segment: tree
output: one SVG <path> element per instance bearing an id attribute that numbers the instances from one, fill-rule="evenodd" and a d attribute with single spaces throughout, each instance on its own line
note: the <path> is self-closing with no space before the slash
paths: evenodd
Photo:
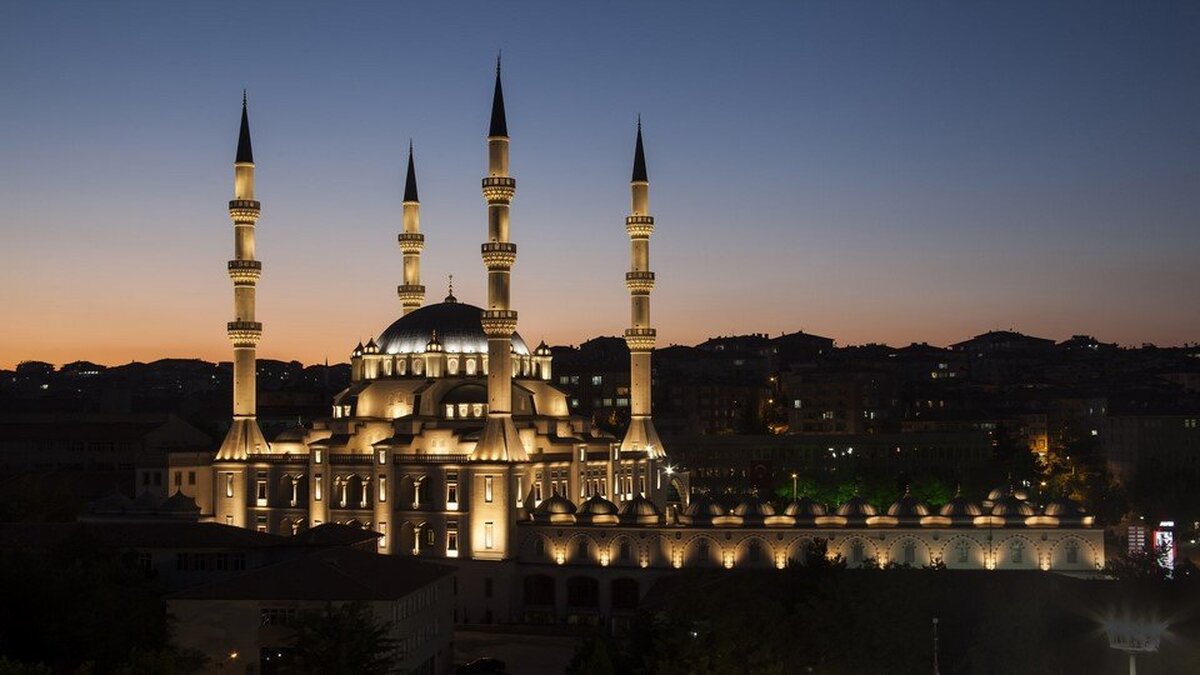
<path id="1" fill-rule="evenodd" d="M 598 631 L 594 636 L 581 643 L 566 670 L 566 675 L 615 675 L 626 670 L 618 667 L 621 662 L 619 653 L 610 636 L 602 631 Z"/>
<path id="2" fill-rule="evenodd" d="M 389 621 L 377 621 L 367 603 L 354 602 L 337 605 L 328 602 L 322 610 L 301 611 L 292 626 L 294 631 L 291 642 L 293 670 L 299 673 L 320 673 L 324 675 L 369 675 L 389 672 L 398 649 L 396 641 L 389 636 L 394 625 Z"/>

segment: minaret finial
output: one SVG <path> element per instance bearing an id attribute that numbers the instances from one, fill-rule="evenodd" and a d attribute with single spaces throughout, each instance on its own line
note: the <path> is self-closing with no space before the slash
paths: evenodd
<path id="1" fill-rule="evenodd" d="M 496 66 L 496 71 L 498 77 L 501 72 L 501 66 L 502 50 L 498 48 Z"/>
<path id="2" fill-rule="evenodd" d="M 247 89 L 243 87 L 243 107 L 247 107 Z"/>
<path id="3" fill-rule="evenodd" d="M 452 303 L 457 301 L 453 293 L 453 275 L 451 272 L 448 276 L 448 294 L 444 302 Z"/>

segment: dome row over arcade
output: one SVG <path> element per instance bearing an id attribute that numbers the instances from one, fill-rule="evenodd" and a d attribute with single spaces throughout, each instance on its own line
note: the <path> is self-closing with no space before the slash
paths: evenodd
<path id="1" fill-rule="evenodd" d="M 682 525 L 766 525 L 770 526 L 803 525 L 832 526 L 848 525 L 887 526 L 936 526 L 969 525 L 1005 526 L 1023 525 L 1047 527 L 1062 523 L 1090 525 L 1092 520 L 1077 503 L 1065 498 L 1055 499 L 1041 509 L 1010 490 L 988 507 L 957 494 L 939 509 L 934 509 L 907 492 L 881 514 L 863 497 L 855 495 L 830 512 L 825 506 L 807 497 L 789 501 L 779 514 L 771 503 L 756 497 L 746 498 L 731 509 L 708 495 L 696 494 L 677 515 Z M 536 522 L 596 524 L 632 523 L 657 524 L 663 515 L 653 503 L 641 495 L 617 505 L 601 496 L 593 495 L 578 506 L 566 497 L 556 494 L 538 504 L 530 518 Z"/>

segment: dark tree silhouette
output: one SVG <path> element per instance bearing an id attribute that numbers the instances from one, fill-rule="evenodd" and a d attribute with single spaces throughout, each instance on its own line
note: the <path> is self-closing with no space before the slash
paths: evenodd
<path id="1" fill-rule="evenodd" d="M 292 673 L 320 673 L 324 675 L 368 675 L 391 672 L 393 661 L 397 654 L 398 645 L 391 635 L 392 622 L 377 620 L 366 603 L 355 602 L 338 605 L 329 602 L 322 610 L 301 612 L 292 625 L 294 631 L 291 644 Z"/>

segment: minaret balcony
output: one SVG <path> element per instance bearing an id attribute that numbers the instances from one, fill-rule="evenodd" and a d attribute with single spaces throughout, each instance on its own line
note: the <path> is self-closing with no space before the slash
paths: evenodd
<path id="1" fill-rule="evenodd" d="M 490 338 L 511 338 L 517 327 L 517 312 L 512 310 L 485 310 L 482 314 L 481 323 L 484 333 Z"/>
<path id="2" fill-rule="evenodd" d="M 653 289 L 655 285 L 655 276 L 653 272 L 647 271 L 632 271 L 626 273 L 626 284 L 631 293 L 635 295 L 648 295 Z"/>
<path id="3" fill-rule="evenodd" d="M 481 254 L 486 267 L 490 271 L 500 271 L 509 270 L 515 263 L 517 248 L 516 244 L 508 242 L 487 242 L 481 245 Z"/>
<path id="4" fill-rule="evenodd" d="M 627 232 L 630 237 L 635 239 L 644 238 L 649 238 L 654 230 L 654 218 L 651 216 L 631 216 L 626 216 L 626 224 Z"/>
<path id="5" fill-rule="evenodd" d="M 425 295 L 425 286 L 421 285 L 406 285 L 397 286 L 397 294 L 403 305 L 415 305 L 419 306 L 423 303 Z"/>
<path id="6" fill-rule="evenodd" d="M 656 330 L 652 328 L 629 328 L 624 331 L 624 335 L 627 345 L 632 352 L 648 352 L 653 350 L 656 342 Z"/>
<path id="7" fill-rule="evenodd" d="M 515 193 L 515 179 L 505 176 L 490 176 L 482 179 L 482 191 L 486 201 L 490 204 L 507 204 L 511 201 Z"/>
<path id="8" fill-rule="evenodd" d="M 227 264 L 228 273 L 233 282 L 236 286 L 253 285 L 261 278 L 262 265 L 261 261 L 253 260 L 230 260 Z"/>
<path id="9" fill-rule="evenodd" d="M 249 321 L 235 321 L 227 323 L 227 333 L 234 347 L 246 347 L 251 348 L 255 347 L 261 338 L 262 330 L 262 323 Z"/>
<path id="10" fill-rule="evenodd" d="M 253 225 L 258 219 L 260 215 L 260 202 L 253 200 L 236 199 L 229 202 L 229 212 L 231 217 L 235 224 L 249 224 Z"/>
<path id="11" fill-rule="evenodd" d="M 398 236 L 398 244 L 403 254 L 420 254 L 424 247 L 424 235 L 420 233 L 400 233 Z"/>

